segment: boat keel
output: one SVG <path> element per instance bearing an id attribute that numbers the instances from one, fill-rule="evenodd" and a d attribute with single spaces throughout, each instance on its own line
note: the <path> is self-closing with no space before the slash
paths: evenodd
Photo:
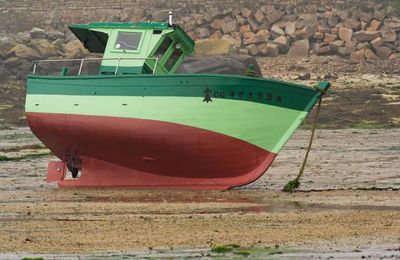
<path id="1" fill-rule="evenodd" d="M 187 178 L 167 176 L 162 176 L 143 172 L 117 165 L 107 162 L 90 158 L 82 157 L 82 167 L 80 170 L 80 175 L 76 178 L 68 178 L 71 173 L 68 170 L 67 163 L 62 161 L 51 161 L 48 165 L 48 169 L 47 182 L 56 182 L 60 188 L 161 188 L 169 189 L 173 188 L 196 190 L 224 190 L 229 189 L 231 185 L 227 185 L 231 180 L 224 179 L 194 178 Z"/>

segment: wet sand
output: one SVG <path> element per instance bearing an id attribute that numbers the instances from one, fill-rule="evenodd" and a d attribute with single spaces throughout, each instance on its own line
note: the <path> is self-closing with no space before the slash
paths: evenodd
<path id="1" fill-rule="evenodd" d="M 299 190 L 294 193 L 281 193 L 283 186 L 297 175 L 303 159 L 310 134 L 310 130 L 299 130 L 285 147 L 266 174 L 254 183 L 225 192 L 209 191 L 131 190 L 122 189 L 90 190 L 64 190 L 45 182 L 47 161 L 55 159 L 31 133 L 28 128 L 14 128 L 10 130 L 0 130 L 0 259 L 19 259 L 26 256 L 37 256 L 49 259 L 116 259 L 136 257 L 141 259 L 212 258 L 227 259 L 245 257 L 249 259 L 281 258 L 306 259 L 314 257 L 354 259 L 367 258 L 400 258 L 400 127 L 399 108 L 400 92 L 397 62 L 354 64 L 342 59 L 313 57 L 305 61 L 290 61 L 280 58 L 278 59 L 263 58 L 259 60 L 264 76 L 270 76 L 310 85 L 327 76 L 335 83 L 324 100 L 319 122 L 322 129 L 317 130 L 313 148 Z M 24 88 L 22 82 L 12 82 L 1 87 L 0 104 L 4 106 L 0 113 L 0 129 L 10 125 L 24 125 L 23 104 Z M 212 252 L 213 247 L 235 243 L 240 247 L 224 253 Z M 304 81 L 297 78 L 307 72 L 311 72 L 311 79 Z M 303 127 L 308 128 L 313 117 L 309 117 Z"/>
<path id="2" fill-rule="evenodd" d="M 384 129 L 362 130 L 358 129 L 318 130 L 313 150 L 299 191 L 295 193 L 284 193 L 280 191 L 284 184 L 298 173 L 310 132 L 306 130 L 298 131 L 279 156 L 269 171 L 261 178 L 252 184 L 229 191 L 206 191 L 134 190 L 119 189 L 91 190 L 69 190 L 57 189 L 55 185 L 45 183 L 46 163 L 54 157 L 48 155 L 26 128 L 0 131 L 0 155 L 19 159 L 0 162 L 0 254 L 0 258 L 16 258 L 40 252 L 49 258 L 83 257 L 110 256 L 166 257 L 169 253 L 174 257 L 211 257 L 216 255 L 232 258 L 232 251 L 221 255 L 209 250 L 220 244 L 237 244 L 254 258 L 271 256 L 268 248 L 279 247 L 279 256 L 303 258 L 314 256 L 358 257 L 371 255 L 377 257 L 400 257 L 400 190 L 400 129 Z M 43 154 L 37 158 L 34 154 Z"/>

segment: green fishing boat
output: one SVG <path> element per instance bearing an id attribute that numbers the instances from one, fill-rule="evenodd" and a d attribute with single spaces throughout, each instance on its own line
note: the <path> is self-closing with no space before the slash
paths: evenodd
<path id="1" fill-rule="evenodd" d="M 226 189 L 247 184 L 257 179 L 266 171 L 282 148 L 314 106 L 321 96 L 329 87 L 329 83 L 321 82 L 314 88 L 288 82 L 246 75 L 198 74 L 179 74 L 175 73 L 187 55 L 194 51 L 194 42 L 181 28 L 169 22 L 124 23 L 97 23 L 69 25 L 70 29 L 90 52 L 103 54 L 102 58 L 56 61 L 35 61 L 33 73 L 28 76 L 26 106 L 27 121 L 33 132 L 60 160 L 48 163 L 48 181 L 57 181 L 60 187 L 146 187 L 206 189 Z M 64 66 L 57 75 L 44 75 L 39 71 L 42 64 L 61 63 L 79 62 L 79 68 L 73 76 Z M 97 60 L 101 65 L 95 75 L 83 74 L 86 64 Z"/>

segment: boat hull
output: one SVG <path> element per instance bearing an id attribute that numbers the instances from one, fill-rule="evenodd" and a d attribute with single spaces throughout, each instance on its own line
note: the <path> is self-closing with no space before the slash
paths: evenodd
<path id="1" fill-rule="evenodd" d="M 174 187 L 204 189 L 225 189 L 250 183 L 260 177 L 268 168 L 280 150 L 312 108 L 322 93 L 316 90 L 280 81 L 246 77 L 222 75 L 193 74 L 189 75 L 154 76 L 113 76 L 67 77 L 29 76 L 26 104 L 27 120 L 33 132 L 62 162 L 49 164 L 48 180 L 57 181 L 61 187 Z M 66 180 L 67 167 L 81 170 L 80 178 L 72 180 Z"/>
<path id="2" fill-rule="evenodd" d="M 54 171 L 57 167 L 63 170 L 58 179 L 58 184 L 63 187 L 177 187 L 195 189 L 226 189 L 230 187 L 244 185 L 253 181 L 262 175 L 275 158 L 275 154 L 241 140 L 217 133 L 197 128 L 177 124 L 158 121 L 128 118 L 37 113 L 27 113 L 28 122 L 37 137 L 45 143 L 53 152 L 57 156 L 65 162 L 71 162 L 75 158 L 79 158 L 80 177 L 76 179 L 65 179 L 65 167 L 59 165 L 55 168 L 50 167 L 49 171 Z M 49 174 L 60 174 L 49 172 Z"/>

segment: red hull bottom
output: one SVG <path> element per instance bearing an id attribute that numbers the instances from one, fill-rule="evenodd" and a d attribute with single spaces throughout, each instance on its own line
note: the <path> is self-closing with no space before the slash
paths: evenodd
<path id="1" fill-rule="evenodd" d="M 238 139 L 210 131 L 182 125 L 151 120 L 126 118 L 37 113 L 27 113 L 28 122 L 33 132 L 61 161 L 49 163 L 48 172 L 48 181 L 57 181 L 60 187 L 123 187 L 156 188 L 217 189 L 227 189 L 231 187 L 245 185 L 259 178 L 267 169 L 275 158 L 275 154 Z M 67 171 L 67 164 L 80 169 L 80 177 L 75 179 L 66 179 Z"/>

